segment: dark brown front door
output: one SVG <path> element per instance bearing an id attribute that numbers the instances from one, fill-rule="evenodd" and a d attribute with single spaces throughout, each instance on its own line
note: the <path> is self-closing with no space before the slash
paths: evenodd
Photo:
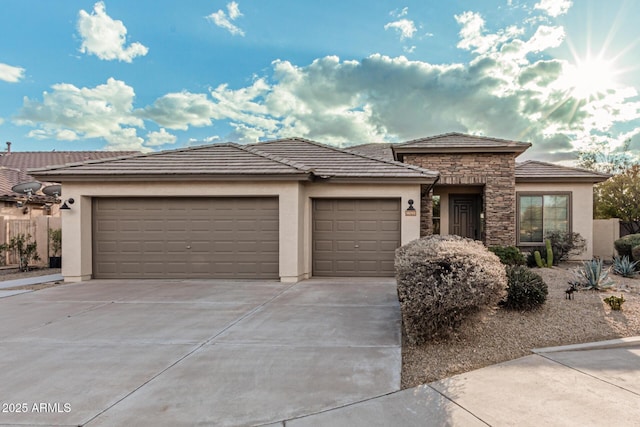
<path id="1" fill-rule="evenodd" d="M 450 198 L 450 234 L 466 237 L 478 240 L 480 238 L 479 221 L 479 214 L 478 197 L 474 196 L 458 196 L 452 195 Z"/>

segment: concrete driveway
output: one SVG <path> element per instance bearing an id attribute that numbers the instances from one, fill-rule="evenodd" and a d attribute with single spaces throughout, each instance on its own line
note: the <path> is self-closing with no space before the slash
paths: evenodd
<path id="1" fill-rule="evenodd" d="M 62 286 L 0 299 L 0 397 L 0 424 L 109 426 L 114 425 L 240 425 L 270 423 L 318 412 L 396 391 L 400 388 L 401 351 L 400 346 L 400 315 L 394 279 L 314 279 L 291 285 L 265 281 L 157 280 L 139 281 L 99 280 Z"/>

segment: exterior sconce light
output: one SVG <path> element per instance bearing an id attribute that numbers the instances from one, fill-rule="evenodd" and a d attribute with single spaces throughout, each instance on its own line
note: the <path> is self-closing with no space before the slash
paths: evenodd
<path id="1" fill-rule="evenodd" d="M 62 207 L 61 205 L 60 210 L 71 210 L 71 207 L 68 205 L 73 205 L 75 202 L 76 201 L 72 198 L 70 198 L 63 202 Z"/>
<path id="2" fill-rule="evenodd" d="M 416 216 L 417 214 L 416 209 L 413 207 L 414 201 L 413 199 L 409 199 L 408 202 L 409 206 L 408 207 L 405 211 L 405 216 Z"/>

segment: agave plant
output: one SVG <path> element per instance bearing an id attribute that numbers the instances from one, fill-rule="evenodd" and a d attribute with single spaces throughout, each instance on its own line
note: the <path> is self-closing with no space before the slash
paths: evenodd
<path id="1" fill-rule="evenodd" d="M 613 268 L 613 272 L 618 275 L 628 278 L 634 277 L 638 272 L 636 270 L 636 266 L 640 261 L 631 261 L 627 255 L 622 257 L 617 256 L 613 259 L 614 263 Z"/>
<path id="2" fill-rule="evenodd" d="M 610 269 L 604 269 L 602 259 L 594 259 L 590 261 L 585 261 L 581 267 L 577 268 L 574 272 L 575 275 L 584 288 L 594 290 L 600 290 L 612 287 L 614 284 L 608 276 Z"/>

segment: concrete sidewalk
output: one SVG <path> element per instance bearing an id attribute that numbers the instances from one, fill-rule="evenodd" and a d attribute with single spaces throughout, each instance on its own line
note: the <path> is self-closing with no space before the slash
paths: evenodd
<path id="1" fill-rule="evenodd" d="M 52 275 L 48 275 L 31 277 L 12 280 L 4 281 L 0 281 L 0 298 L 7 297 L 24 293 L 31 292 L 31 290 L 7 290 L 7 289 L 16 287 L 33 285 L 64 280 L 62 274 L 54 274 Z"/>
<path id="2" fill-rule="evenodd" d="M 413 426 L 539 426 L 543 425 L 564 426 L 635 426 L 640 418 L 640 336 L 620 340 L 535 350 L 536 354 L 467 373 L 419 387 L 398 392 L 317 414 L 286 421 L 286 427 L 321 426 L 385 426 L 390 425 Z"/>

